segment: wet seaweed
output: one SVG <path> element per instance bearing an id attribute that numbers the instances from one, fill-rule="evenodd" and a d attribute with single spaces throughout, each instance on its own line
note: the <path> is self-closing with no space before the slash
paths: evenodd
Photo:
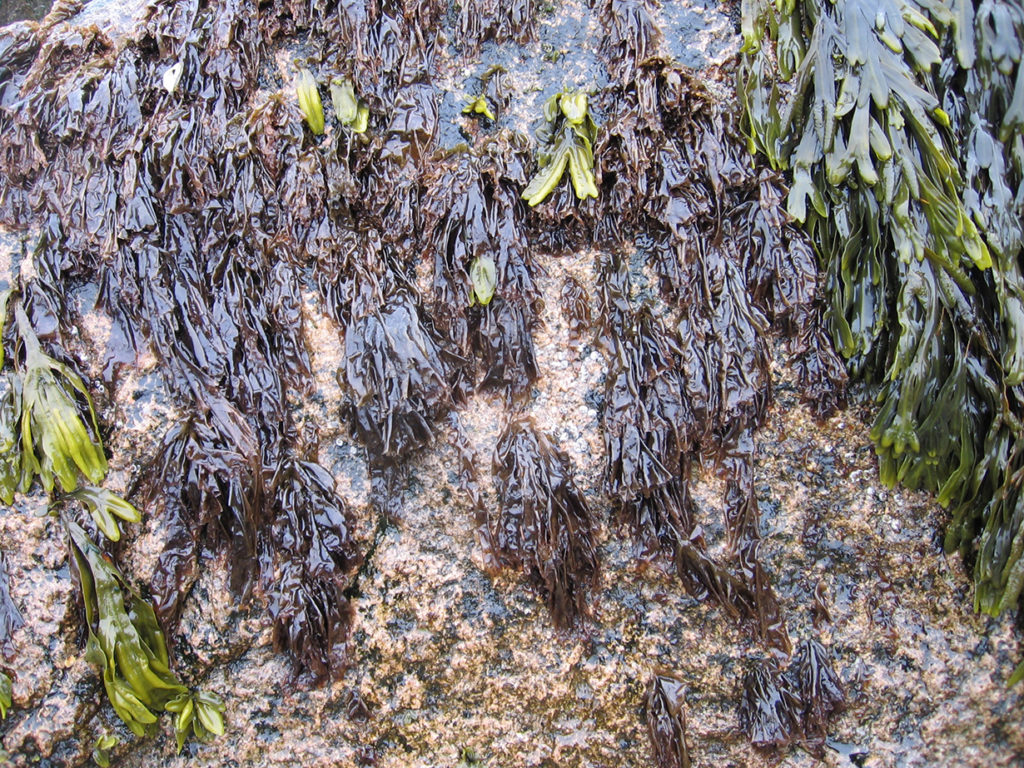
<path id="1" fill-rule="evenodd" d="M 828 652 L 817 640 L 809 639 L 801 643 L 789 671 L 803 704 L 801 723 L 806 744 L 820 756 L 822 754 L 829 720 L 843 711 L 847 702 L 842 683 L 832 667 Z"/>
<path id="2" fill-rule="evenodd" d="M 360 554 L 351 539 L 352 515 L 295 434 L 290 407 L 311 389 L 311 366 L 303 339 L 303 290 L 313 284 L 341 331 L 343 418 L 368 456 L 374 503 L 400 518 L 402 473 L 448 421 L 487 563 L 521 569 L 547 603 L 556 626 L 579 624 L 597 578 L 596 528 L 564 455 L 521 418 L 507 424 L 492 459 L 501 509 L 484 509 L 473 451 L 453 411 L 475 381 L 521 406 L 538 374 L 533 335 L 540 318 L 537 251 L 596 241 L 646 249 L 670 307 L 634 307 L 623 264 L 608 269 L 596 319 L 610 367 L 603 428 L 610 458 L 604 484 L 645 557 L 666 556 L 691 594 L 714 599 L 780 649 L 779 611 L 757 558 L 757 507 L 752 484 L 753 436 L 769 400 L 768 323 L 789 338 L 808 393 L 828 411 L 840 380 L 824 334 L 811 249 L 780 211 L 782 192 L 775 176 L 760 176 L 736 139 L 735 124 L 684 71 L 660 61 L 651 7 L 634 0 L 609 2 L 602 16 L 613 85 L 594 94 L 560 93 L 546 108 L 539 186 L 557 182 L 547 203 L 530 212 L 520 198 L 532 167 L 527 139 L 479 125 L 472 147 L 437 153 L 442 98 L 432 79 L 445 4 L 228 0 L 158 3 L 137 39 L 116 50 L 98 29 L 73 32 L 60 42 L 20 31 L 0 37 L 0 159 L 8 175 L 0 186 L 0 221 L 41 231 L 22 286 L 26 316 L 54 356 L 74 322 L 69 299 L 77 286 L 99 283 L 98 306 L 113 322 L 103 376 L 112 386 L 119 367 L 150 351 L 158 359 L 168 395 L 186 417 L 171 425 L 141 479 L 143 506 L 167 535 L 151 584 L 160 623 L 172 633 L 207 552 L 227 551 L 231 590 L 241 604 L 253 594 L 266 596 L 276 647 L 290 654 L 295 676 L 322 685 L 344 668 L 351 612 L 344 594 Z M 458 7 L 459 47 L 533 37 L 535 6 L 530 0 L 498 6 L 488 0 Z M 688 481 L 703 457 L 727 477 L 728 562 L 707 555 Z M 278 43 L 308 36 L 304 65 L 330 87 L 337 125 L 307 91 L 303 111 L 273 66 Z M 168 702 L 183 730 L 217 725 L 198 698 Z M 500 119 L 508 98 L 500 71 L 483 76 L 481 93 Z M 586 295 L 567 283 L 574 335 L 590 331 Z M 4 409 L 21 397 L 16 377 L 0 402 L 0 441 L 10 420 Z M 425 253 L 431 288 L 417 293 Z M 558 184 L 560 152 L 572 184 Z"/>
<path id="3" fill-rule="evenodd" d="M 591 335 L 593 321 L 589 295 L 581 283 L 572 276 L 565 276 L 560 293 L 560 308 L 563 316 L 568 326 L 571 342 L 575 345 L 588 340 Z"/>
<path id="4" fill-rule="evenodd" d="M 961 3 L 956 6 L 876 3 L 869 10 L 840 2 L 826 7 L 808 1 L 775 9 L 755 2 L 746 7 L 744 26 L 746 56 L 741 86 L 751 147 L 763 152 L 774 166 L 791 170 L 793 181 L 787 206 L 818 243 L 826 266 L 833 338 L 855 374 L 873 384 L 880 407 L 873 429 L 883 481 L 936 491 L 940 502 L 953 508 L 953 521 L 946 531 L 946 549 L 960 549 L 975 563 L 976 609 L 995 614 L 1017 603 L 1021 590 L 1022 516 L 1002 504 L 1015 497 L 1013 459 L 1020 420 L 1021 347 L 1020 198 L 1011 193 L 1020 180 L 1019 146 L 1011 129 L 1019 123 L 1019 43 L 1024 24 L 1015 5 Z M 784 103 L 778 81 L 794 84 Z M 777 68 L 765 52 L 775 49 Z"/>
<path id="5" fill-rule="evenodd" d="M 607 0 L 604 6 L 603 21 L 607 30 L 602 51 L 609 67 L 609 74 L 612 80 L 622 86 L 630 86 L 635 82 L 638 69 L 657 61 L 662 34 L 650 10 L 643 0 Z"/>
<path id="6" fill-rule="evenodd" d="M 227 403 L 221 402 L 222 412 L 212 411 L 209 418 L 193 417 L 172 427 L 164 437 L 153 465 L 144 477 L 142 489 L 146 505 L 168 530 L 167 537 L 151 579 L 151 588 L 157 614 L 169 631 L 174 631 L 185 599 L 197 575 L 197 561 L 200 543 L 207 540 L 216 545 L 224 540 L 229 551 L 229 583 L 233 593 L 240 598 L 247 598 L 256 582 L 257 528 L 266 491 L 253 432 Z"/>
<path id="7" fill-rule="evenodd" d="M 500 508 L 489 516 L 489 533 L 493 548 L 503 566 L 521 570 L 546 603 L 556 628 L 573 628 L 588 615 L 587 595 L 596 587 L 599 567 L 596 543 L 596 526 L 585 500 L 575 484 L 568 458 L 542 433 L 537 432 L 528 418 L 518 417 L 508 420 L 496 445 L 492 462 Z"/>
<path id="8" fill-rule="evenodd" d="M 466 358 L 474 354 L 482 369 L 481 388 L 503 390 L 510 399 L 524 395 L 538 375 L 532 334 L 538 323 L 541 306 L 535 280 L 538 270 L 524 245 L 526 241 L 522 207 L 506 174 L 506 165 L 494 156 L 508 146 L 508 136 L 502 135 L 471 152 L 456 152 L 450 163 L 440 166 L 424 200 L 424 230 L 429 242 L 427 253 L 433 257 L 433 286 L 434 312 L 439 328 Z M 474 265 L 489 261 L 493 270 L 493 300 L 481 301 L 475 286 Z"/>
<path id="9" fill-rule="evenodd" d="M 0 550 L 0 654 L 9 661 L 13 659 L 14 653 L 13 634 L 24 625 L 24 620 L 17 606 L 12 598 L 10 590 L 10 577 L 6 555 Z"/>
<path id="10" fill-rule="evenodd" d="M 223 705 L 212 693 L 191 694 L 170 670 L 166 644 L 151 605 L 131 591 L 121 575 L 104 557 L 98 548 L 74 521 L 65 518 L 63 522 L 67 533 L 85 608 L 88 637 L 86 657 L 100 668 L 108 697 L 118 715 L 133 733 L 142 737 L 163 710 L 176 713 L 175 724 L 179 751 L 190 733 L 202 742 L 224 732 Z"/>
<path id="11" fill-rule="evenodd" d="M 478 49 L 481 44 L 490 40 L 499 43 L 511 40 L 524 44 L 535 37 L 535 0 L 513 0 L 509 3 L 498 0 L 469 0 L 459 4 L 458 30 L 461 44 L 473 50 Z"/>
<path id="12" fill-rule="evenodd" d="M 593 145 L 597 137 L 597 127 L 589 113 L 586 92 L 560 92 L 550 97 L 545 103 L 543 109 L 544 122 L 536 132 L 538 143 L 538 170 L 521 194 L 531 207 L 537 206 L 549 196 L 559 183 L 567 169 L 575 196 L 582 201 L 590 197 L 597 197 L 598 192 L 595 182 Z"/>
<path id="13" fill-rule="evenodd" d="M 657 768 L 689 768 L 691 762 L 686 740 L 684 685 L 678 677 L 666 672 L 659 672 L 653 675 L 648 685 L 645 700 L 645 713 L 648 733 L 654 755 L 654 763 Z"/>
<path id="14" fill-rule="evenodd" d="M 275 568 L 264 573 L 264 589 L 269 599 L 269 612 L 272 623 L 275 650 L 289 650 L 298 671 L 307 672 L 314 681 L 322 682 L 341 669 L 345 659 L 352 611 L 343 591 L 348 588 L 351 574 L 362 559 L 351 536 L 354 521 L 351 512 L 335 491 L 333 477 L 319 465 L 290 459 L 280 466 L 272 483 L 275 515 L 271 528 Z"/>
<path id="15" fill-rule="evenodd" d="M 786 676 L 779 674 L 775 664 L 769 661 L 756 664 L 743 678 L 743 696 L 739 709 L 740 728 L 746 733 L 752 744 L 759 747 L 784 747 L 799 737 L 801 704 L 798 694 Z"/>
<path id="16" fill-rule="evenodd" d="M 0 720 L 6 719 L 7 712 L 11 707 L 13 702 L 12 693 L 13 695 L 12 679 L 4 672 L 0 672 Z"/>
<path id="17" fill-rule="evenodd" d="M 381 306 L 352 319 L 345 331 L 343 382 L 348 394 L 347 410 L 355 435 L 365 447 L 373 460 L 396 464 L 433 440 L 435 423 L 445 415 L 459 395 L 455 386 L 461 360 L 446 349 L 420 305 L 413 288 L 396 283 L 386 288 Z"/>

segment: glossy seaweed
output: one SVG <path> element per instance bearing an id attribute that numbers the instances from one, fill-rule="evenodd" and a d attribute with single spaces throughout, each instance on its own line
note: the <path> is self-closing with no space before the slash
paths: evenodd
<path id="1" fill-rule="evenodd" d="M 685 713 L 684 709 L 685 697 L 683 682 L 677 677 L 667 672 L 659 672 L 653 675 L 648 685 L 645 700 L 645 711 L 648 733 L 654 755 L 654 763 L 657 768 L 690 768 L 691 761 L 686 741 Z"/>
<path id="2" fill-rule="evenodd" d="M 743 696 L 739 709 L 740 726 L 756 747 L 783 747 L 796 740 L 819 758 L 823 757 L 826 730 L 829 720 L 843 711 L 846 701 L 842 684 L 832 667 L 828 652 L 818 641 L 811 639 L 802 642 L 789 668 L 783 674 L 773 661 L 759 662 L 744 676 Z"/>
<path id="3" fill-rule="evenodd" d="M 596 525 L 585 500 L 575 483 L 568 459 L 544 434 L 537 432 L 528 418 L 518 417 L 508 421 L 495 447 L 493 465 L 500 508 L 488 516 L 490 544 L 502 565 L 522 570 L 546 603 L 556 627 L 572 628 L 589 615 L 588 596 L 596 587 L 599 567 L 596 540 Z"/>
<path id="4" fill-rule="evenodd" d="M 14 647 L 12 641 L 12 634 L 25 624 L 18 607 L 11 598 L 9 572 L 6 555 L 0 552 L 0 654 L 8 661 L 12 660 L 14 653 Z"/>
<path id="5" fill-rule="evenodd" d="M 1018 604 L 1024 582 L 1024 514 L 1017 495 L 1022 369 L 1021 195 L 1020 127 L 1024 114 L 1020 59 L 1024 16 L 1017 2 L 823 4 L 808 0 L 777 7 L 758 2 L 744 6 L 745 61 L 740 84 L 750 145 L 793 176 L 786 208 L 807 228 L 820 250 L 828 277 L 829 317 L 835 342 L 856 375 L 872 384 L 880 407 L 872 432 L 884 482 L 932 490 L 953 512 L 946 534 L 946 550 L 960 549 L 974 565 L 977 609 L 994 614 Z M 793 84 L 783 99 L 781 81 Z"/>
<path id="6" fill-rule="evenodd" d="M 770 400 L 769 333 L 785 335 L 805 395 L 823 415 L 841 399 L 845 376 L 823 330 L 823 303 L 809 240 L 785 217 L 780 179 L 755 167 L 739 139 L 735 118 L 685 71 L 661 59 L 653 7 L 636 0 L 609 1 L 601 11 L 610 84 L 591 92 L 562 93 L 549 104 L 540 143 L 481 122 L 470 146 L 437 150 L 442 98 L 432 79 L 446 3 L 163 0 L 133 41 L 117 49 L 97 28 L 54 35 L 20 24 L 0 36 L 0 222 L 40 232 L 20 287 L 26 321 L 54 359 L 74 358 L 72 292 L 81 285 L 99 285 L 98 307 L 113 324 L 103 369 L 108 386 L 142 353 L 156 356 L 167 393 L 184 417 L 171 424 L 139 481 L 141 506 L 167 535 L 151 583 L 157 618 L 172 634 L 207 551 L 228 551 L 231 590 L 242 601 L 256 594 L 269 608 L 275 646 L 291 655 L 296 677 L 322 685 L 344 665 L 350 615 L 346 594 L 360 559 L 352 517 L 327 470 L 310 461 L 315 435 L 300 437 L 289 405 L 311 393 L 311 360 L 305 344 L 304 302 L 315 301 L 338 323 L 344 420 L 366 453 L 377 508 L 400 520 L 403 469 L 449 425 L 486 563 L 522 569 L 560 627 L 581 623 L 598 580 L 597 527 L 565 455 L 524 417 L 510 414 L 492 459 L 500 506 L 484 507 L 475 451 L 459 426 L 457 407 L 474 385 L 500 392 L 514 411 L 525 410 L 538 370 L 533 337 L 541 315 L 538 253 L 597 243 L 615 252 L 597 264 L 602 283 L 592 317 L 583 288 L 568 282 L 563 294 L 574 336 L 599 342 L 608 364 L 602 428 L 608 459 L 603 483 L 644 558 L 665 557 L 691 594 L 711 597 L 781 654 L 790 649 L 779 607 L 759 561 L 753 435 Z M 534 2 L 461 4 L 458 46 L 531 39 L 536 33 Z M 688 484 L 701 467 L 723 473 L 728 550 L 721 560 L 709 556 Z M 538 147 L 571 173 L 533 208 L 522 201 Z M 627 253 L 641 247 L 666 305 L 639 301 L 630 280 Z M 282 78 L 274 65 L 281 43 L 307 37 L 306 57 Z M 499 121 L 509 102 L 501 72 L 489 72 L 480 84 Z M 655 720 L 681 716 L 681 706 L 664 685 L 649 705 Z M 16 377 L 0 402 L 0 439 L 13 434 Z M 74 396 L 86 433 L 99 442 L 103 417 L 90 423 L 85 382 Z M 493 262 L 493 295 L 485 302 L 472 277 L 482 258 Z M 325 99 L 340 83 L 351 85 L 356 117 Z M 303 69 L 302 100 L 292 94 Z"/>

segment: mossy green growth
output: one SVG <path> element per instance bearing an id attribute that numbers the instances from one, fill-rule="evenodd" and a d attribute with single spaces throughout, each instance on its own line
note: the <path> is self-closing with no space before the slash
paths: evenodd
<path id="1" fill-rule="evenodd" d="M 336 116 L 341 123 L 355 133 L 364 133 L 368 128 L 369 107 L 357 97 L 353 82 L 346 78 L 334 78 L 331 82 L 330 88 L 332 100 Z"/>
<path id="2" fill-rule="evenodd" d="M 296 92 L 300 109 L 307 124 L 312 132 L 317 135 L 324 134 L 325 122 L 323 108 L 321 99 L 316 81 L 312 73 L 307 69 L 303 68 L 299 72 L 296 82 Z"/>
<path id="3" fill-rule="evenodd" d="M 584 200 L 590 197 L 596 198 L 598 193 L 593 171 L 594 165 L 593 145 L 597 136 L 597 128 L 589 113 L 586 92 L 560 92 L 547 99 L 543 108 L 545 122 L 536 133 L 540 146 L 538 153 L 538 171 L 523 191 L 522 196 L 532 208 L 545 200 L 558 184 L 567 168 L 577 198 Z"/>
<path id="4" fill-rule="evenodd" d="M 223 705 L 218 698 L 208 693 L 192 694 L 170 670 L 166 643 L 151 604 L 136 594 L 79 525 L 65 517 L 63 521 L 81 586 L 88 633 L 86 658 L 101 669 L 104 686 L 114 710 L 133 733 L 140 737 L 156 722 L 158 713 L 166 710 L 176 714 L 175 727 L 179 751 L 190 733 L 203 742 L 224 732 Z"/>

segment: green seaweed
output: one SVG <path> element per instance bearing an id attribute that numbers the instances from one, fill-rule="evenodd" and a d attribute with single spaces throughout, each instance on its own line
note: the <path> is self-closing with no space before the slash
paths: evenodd
<path id="1" fill-rule="evenodd" d="M 296 81 L 296 93 L 301 113 L 311 131 L 316 135 L 323 135 L 325 128 L 324 113 L 317 83 L 312 73 L 304 68 L 299 71 Z"/>
<path id="2" fill-rule="evenodd" d="M 119 737 L 113 734 L 104 733 L 97 738 L 94 743 L 92 753 L 92 758 L 95 764 L 101 768 L 109 768 L 111 761 L 110 750 L 117 746 L 120 742 Z"/>
<path id="3" fill-rule="evenodd" d="M 79 472 L 94 484 L 101 483 L 106 475 L 107 462 L 99 436 L 99 429 L 91 398 L 81 378 L 70 367 L 45 354 L 23 308 L 19 305 L 15 311 L 18 333 L 24 349 L 24 357 L 20 385 L 10 387 L 14 400 L 14 410 L 20 431 L 21 474 L 19 490 L 26 492 L 37 475 L 47 493 L 54 491 L 55 479 L 65 491 L 70 492 L 79 486 Z M 84 398 L 89 416 L 88 424 L 80 415 L 76 394 Z M 10 424 L 10 405 L 5 403 L 3 423 Z M 8 496 L 8 486 L 4 483 L 3 493 Z"/>
<path id="4" fill-rule="evenodd" d="M 6 719 L 7 713 L 12 705 L 12 682 L 6 673 L 0 672 L 0 719 Z"/>
<path id="5" fill-rule="evenodd" d="M 478 115 L 485 117 L 491 121 L 495 121 L 496 117 L 492 111 L 486 96 L 480 95 L 469 99 L 462 111 L 463 114 Z"/>
<path id="6" fill-rule="evenodd" d="M 497 280 L 496 267 L 493 260 L 487 256 L 478 256 L 470 266 L 470 278 L 472 286 L 470 293 L 470 307 L 475 303 L 485 306 L 489 304 L 495 292 Z"/>
<path id="7" fill-rule="evenodd" d="M 774 167 L 790 170 L 792 181 L 787 208 L 815 239 L 826 271 L 833 337 L 853 373 L 874 385 L 880 410 L 872 428 L 883 482 L 931 490 L 953 513 L 944 541 L 948 551 L 960 549 L 974 565 L 977 609 L 994 615 L 1018 603 L 1024 583 L 1024 524 L 1018 443 L 1024 406 L 1024 279 L 1020 271 L 1022 198 L 1019 194 L 1024 156 L 1019 128 L 1024 122 L 1024 70 L 1020 66 L 1024 13 L 1017 2 L 948 0 L 873 0 L 867 3 L 790 0 L 774 5 L 760 0 L 743 3 L 744 60 L 739 86 L 751 150 L 761 151 Z"/>
<path id="8" fill-rule="evenodd" d="M 550 97 L 543 106 L 544 124 L 535 132 L 541 146 L 538 152 L 538 171 L 523 191 L 522 196 L 532 208 L 546 199 L 555 188 L 568 168 L 573 188 L 578 199 L 585 200 L 598 194 L 594 176 L 594 162 L 593 145 L 597 138 L 597 128 L 589 113 L 586 92 L 560 92 Z"/>
<path id="9" fill-rule="evenodd" d="M 354 85 L 351 80 L 344 78 L 333 78 L 330 87 L 331 96 L 336 115 L 339 121 L 355 133 L 363 133 L 367 130 L 369 117 L 369 107 L 356 96 Z"/>
<path id="10" fill-rule="evenodd" d="M 88 633 L 86 657 L 101 669 L 105 690 L 116 713 L 134 734 L 142 737 L 164 709 L 176 713 L 175 727 L 179 751 L 190 732 L 202 742 L 223 733 L 223 704 L 212 694 L 191 694 L 170 670 L 166 643 L 152 606 L 132 590 L 122 576 L 77 523 L 65 517 L 64 523 L 81 589 Z"/>
<path id="11" fill-rule="evenodd" d="M 118 495 L 106 489 L 94 486 L 83 486 L 64 496 L 64 499 L 80 501 L 89 512 L 100 531 L 111 541 L 119 541 L 121 535 L 118 520 L 135 523 L 141 520 L 140 511 Z"/>

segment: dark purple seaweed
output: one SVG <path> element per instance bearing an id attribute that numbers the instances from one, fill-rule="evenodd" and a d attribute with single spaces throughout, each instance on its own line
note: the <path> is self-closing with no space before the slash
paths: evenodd
<path id="1" fill-rule="evenodd" d="M 247 598 L 257 578 L 257 534 L 265 491 L 254 435 L 232 406 L 222 401 L 211 410 L 209 419 L 195 417 L 173 427 L 164 438 L 157 463 L 144 478 L 145 507 L 153 514 L 160 516 L 169 534 L 150 583 L 157 615 L 170 631 L 176 627 L 183 601 L 195 579 L 199 546 L 201 541 L 224 542 L 229 552 L 230 585 L 235 595 Z"/>
<path id="2" fill-rule="evenodd" d="M 740 726 L 754 745 L 761 747 L 784 747 L 800 736 L 801 701 L 787 678 L 779 674 L 772 661 L 758 663 L 743 679 L 743 696 L 739 709 Z"/>
<path id="3" fill-rule="evenodd" d="M 588 613 L 587 596 L 597 585 L 599 564 L 596 543 L 596 527 L 585 500 L 575 484 L 568 458 L 542 434 L 537 432 L 527 418 L 517 416 L 506 425 L 494 450 L 493 467 L 500 508 L 490 516 L 489 530 L 494 549 L 502 565 L 522 570 L 532 585 L 546 602 L 555 626 L 565 628 L 576 626 Z"/>
<path id="4" fill-rule="evenodd" d="M 459 17 L 458 21 L 461 43 L 471 49 L 478 49 L 481 44 L 490 40 L 499 43 L 511 40 L 521 43 L 529 42 L 535 35 L 535 0 L 467 0 L 459 4 Z"/>
<path id="5" fill-rule="evenodd" d="M 656 768 L 689 768 L 691 762 L 685 738 L 686 727 L 684 710 L 685 694 L 683 683 L 678 677 L 666 672 L 660 672 L 653 675 L 648 685 L 645 700 L 645 715 Z"/>
<path id="6" fill-rule="evenodd" d="M 472 503 L 488 564 L 520 568 L 545 600 L 558 627 L 580 623 L 597 580 L 596 524 L 574 483 L 568 459 L 524 418 L 508 422 L 493 456 L 500 510 L 484 510 L 473 447 L 459 429 L 454 409 L 475 380 L 521 406 L 538 375 L 533 337 L 541 314 L 534 250 L 605 244 L 641 249 L 670 307 L 635 306 L 624 256 L 603 265 L 596 325 L 608 364 L 602 429 L 609 458 L 603 483 L 642 556 L 670 559 L 687 591 L 716 601 L 778 650 L 789 648 L 781 613 L 758 558 L 758 516 L 752 481 L 755 430 L 770 400 L 769 330 L 785 335 L 805 394 L 823 414 L 841 397 L 842 371 L 825 335 L 813 251 L 781 211 L 779 181 L 755 169 L 737 133 L 732 110 L 719 108 L 693 76 L 659 60 L 654 7 L 641 0 L 608 0 L 602 12 L 611 85 L 590 96 L 601 123 L 594 146 L 599 197 L 580 203 L 564 183 L 544 205 L 529 212 L 518 198 L 535 163 L 524 139 L 475 124 L 471 149 L 437 152 L 442 100 L 431 80 L 442 27 L 458 25 L 456 47 L 533 38 L 536 28 L 534 0 L 469 0 L 456 10 L 430 0 L 320 3 L 303 0 L 182 0 L 155 4 L 138 41 L 118 49 L 95 27 L 50 36 L 21 24 L 0 37 L 0 222 L 42 233 L 30 250 L 32 279 L 20 288 L 33 324 L 54 348 L 71 348 L 72 290 L 98 283 L 98 305 L 113 321 L 104 377 L 148 351 L 157 356 L 168 394 L 187 417 L 171 427 L 141 483 L 147 511 L 167 538 L 151 582 L 160 620 L 173 629 L 205 555 L 227 551 L 232 591 L 242 600 L 255 590 L 267 598 L 276 647 L 291 655 L 297 677 L 320 684 L 339 674 L 349 639 L 348 587 L 359 557 L 350 513 L 325 469 L 305 461 L 289 409 L 312 385 L 302 322 L 303 290 L 313 283 L 342 333 L 344 417 L 368 455 L 373 497 L 388 514 L 399 515 L 402 473 L 415 453 L 432 443 L 441 421 L 452 418 L 460 484 Z M 330 132 L 321 138 L 308 131 L 274 64 L 281 46 L 302 35 L 322 93 L 332 77 L 349 77 L 370 111 L 368 132 L 355 136 L 327 113 Z M 726 479 L 727 556 L 710 558 L 688 484 L 703 462 Z M 493 259 L 498 290 L 486 306 L 469 306 L 469 269 L 481 255 Z M 592 326 L 585 291 L 565 282 L 571 332 L 583 339 Z M 648 722 L 683 716 L 666 676 L 653 690 Z M 502 79 L 491 72 L 480 82 L 501 117 Z M 174 94 L 160 88 L 162 74 L 177 61 L 184 71 Z M 423 302 L 415 290 L 425 254 L 432 284 Z M 806 716 L 806 730 L 820 732 L 828 704 Z"/>
<path id="7" fill-rule="evenodd" d="M 643 0 L 606 0 L 603 19 L 607 33 L 602 45 L 602 52 L 608 62 L 610 79 L 623 86 L 634 84 L 638 69 L 657 60 L 662 34 L 651 12 Z"/>
<path id="8" fill-rule="evenodd" d="M 506 169 L 493 154 L 503 139 L 481 146 L 482 156 L 457 151 L 451 163 L 440 167 L 438 176 L 429 184 L 424 200 L 424 228 L 433 265 L 434 312 L 440 330 L 450 338 L 465 357 L 474 352 L 482 367 L 481 387 L 505 392 L 510 399 L 523 396 L 538 375 L 532 335 L 541 309 L 535 278 L 537 270 L 529 256 L 522 225 L 523 207 L 504 176 Z M 489 259 L 494 263 L 496 275 L 495 297 L 485 306 L 471 306 L 469 271 L 476 259 Z"/>
<path id="9" fill-rule="evenodd" d="M 350 575 L 362 559 L 351 536 L 354 520 L 343 500 L 335 493 L 333 476 L 317 464 L 287 458 L 280 466 L 273 481 L 274 513 L 271 531 L 276 569 L 265 570 L 263 588 L 268 596 L 275 650 L 289 650 L 298 671 L 307 672 L 315 682 L 323 682 L 340 669 L 345 659 L 352 611 L 344 592 L 349 585 Z"/>
<path id="10" fill-rule="evenodd" d="M 802 642 L 788 672 L 803 703 L 802 712 L 802 726 L 807 745 L 818 754 L 822 753 L 829 720 L 845 710 L 846 698 L 842 683 L 832 666 L 829 653 L 818 641 L 811 639 Z"/>
<path id="11" fill-rule="evenodd" d="M 458 394 L 454 386 L 461 360 L 446 350 L 420 306 L 412 289 L 401 285 L 393 285 L 386 291 L 382 306 L 352 319 L 345 331 L 344 368 L 340 375 L 347 391 L 347 409 L 355 435 L 366 448 L 372 460 L 395 464 L 433 440 L 435 422 L 447 413 Z"/>
<path id="12" fill-rule="evenodd" d="M 571 344 L 577 345 L 581 342 L 589 340 L 592 328 L 592 316 L 589 297 L 584 287 L 573 276 L 565 276 L 560 294 L 560 305 L 563 316 L 569 328 Z"/>

